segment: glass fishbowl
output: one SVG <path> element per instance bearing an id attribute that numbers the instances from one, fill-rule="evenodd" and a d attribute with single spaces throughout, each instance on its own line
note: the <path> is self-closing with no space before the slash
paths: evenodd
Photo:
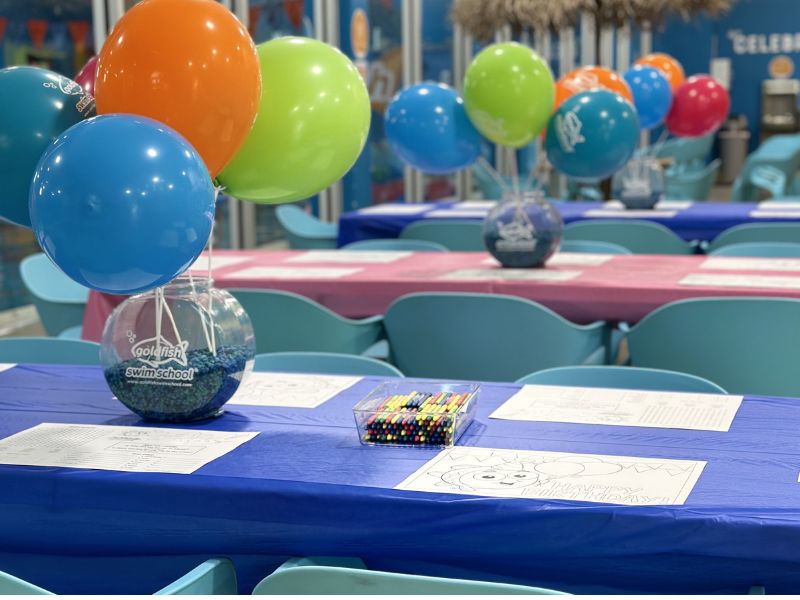
<path id="1" fill-rule="evenodd" d="M 485 247 L 504 267 L 515 268 L 542 267 L 545 263 L 558 249 L 563 234 L 564 224 L 561 215 L 545 198 L 542 191 L 528 192 L 522 197 L 507 197 L 489 212 L 484 222 L 483 234 Z"/>
<path id="2" fill-rule="evenodd" d="M 163 287 L 130 297 L 117 307 L 106 322 L 102 340 L 101 359 L 107 383 L 119 401 L 142 418 L 150 421 L 180 423 L 212 418 L 222 414 L 223 406 L 232 396 L 252 369 L 255 355 L 255 338 L 250 318 L 235 297 L 225 291 L 211 287 L 208 280 L 184 275 Z"/>
<path id="3" fill-rule="evenodd" d="M 648 156 L 638 156 L 632 158 L 625 167 L 616 173 L 612 180 L 612 193 L 614 198 L 619 200 L 627 209 L 653 209 L 657 203 L 663 199 L 665 188 L 665 179 L 663 169 L 655 157 Z"/>

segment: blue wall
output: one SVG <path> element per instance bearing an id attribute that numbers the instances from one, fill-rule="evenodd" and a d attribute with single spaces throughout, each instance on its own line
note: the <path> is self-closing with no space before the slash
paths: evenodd
<path id="1" fill-rule="evenodd" d="M 717 20 L 700 17 L 689 23 L 674 18 L 654 34 L 654 50 L 671 54 L 683 64 L 687 74 L 708 73 L 711 58 L 719 57 L 730 58 L 732 66 L 732 80 L 731 84 L 732 112 L 746 115 L 751 129 L 751 149 L 758 145 L 758 126 L 761 108 L 761 82 L 769 77 L 768 64 L 776 55 L 786 55 L 796 63 L 796 71 L 793 77 L 800 78 L 800 0 L 739 0 L 730 13 Z"/>

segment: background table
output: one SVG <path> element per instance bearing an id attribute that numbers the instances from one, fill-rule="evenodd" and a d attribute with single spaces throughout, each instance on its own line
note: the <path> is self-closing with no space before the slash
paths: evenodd
<path id="1" fill-rule="evenodd" d="M 751 215 L 758 205 L 754 203 L 695 202 L 687 208 L 676 210 L 674 216 L 665 215 L 672 209 L 659 210 L 638 218 L 662 224 L 687 241 L 695 240 L 710 241 L 726 229 L 740 224 L 760 222 L 787 222 L 800 221 L 800 210 L 792 209 L 789 214 L 778 214 L 772 217 L 761 215 L 761 211 Z M 385 211 L 390 209 L 382 208 L 378 213 L 370 209 L 345 213 L 340 217 L 338 244 L 342 246 L 355 241 L 380 238 L 397 238 L 404 227 L 419 219 L 446 218 L 446 211 L 452 211 L 452 218 L 478 220 L 483 218 L 485 212 L 461 208 L 457 202 L 442 202 L 442 203 L 418 205 L 424 210 L 417 213 L 392 214 Z M 614 214 L 604 217 L 592 216 L 594 211 L 608 207 L 608 203 L 552 201 L 562 215 L 565 223 L 597 218 L 613 218 Z M 433 211 L 442 216 L 428 216 Z M 637 216 L 642 212 L 636 211 Z"/>
<path id="2" fill-rule="evenodd" d="M 223 417 L 191 427 L 216 430 L 262 432 L 257 437 L 191 475 L 149 474 L 59 468 L 0 466 L 0 568 L 61 593 L 149 593 L 209 556 L 232 555 L 240 573 L 241 592 L 246 592 L 286 555 L 359 555 L 376 569 L 403 565 L 423 573 L 448 576 L 474 576 L 521 583 L 537 583 L 574 592 L 744 593 L 752 584 L 765 584 L 769 593 L 795 593 L 800 587 L 800 402 L 796 399 L 746 398 L 728 433 L 496 420 L 487 416 L 518 389 L 518 385 L 484 384 L 475 421 L 459 445 L 709 461 L 685 506 L 650 507 L 617 506 L 555 500 L 507 499 L 400 491 L 392 489 L 436 454 L 435 450 L 364 447 L 359 442 L 350 408 L 381 380 L 366 378 L 315 410 L 229 405 Z M 112 398 L 98 367 L 23 365 L 0 373 L 0 438 L 45 422 L 124 425 L 145 425 Z"/>
<path id="3" fill-rule="evenodd" d="M 214 269 L 215 285 L 224 288 L 278 289 L 302 294 L 345 316 L 360 317 L 383 313 L 394 300 L 405 294 L 424 291 L 448 291 L 508 294 L 540 302 L 573 322 L 588 323 L 598 320 L 636 322 L 653 310 L 670 302 L 686 298 L 730 295 L 800 297 L 800 272 L 721 270 L 700 269 L 706 256 L 624 255 L 610 257 L 600 266 L 568 265 L 549 266 L 546 271 L 567 271 L 580 272 L 576 278 L 564 281 L 543 281 L 490 279 L 453 280 L 445 278 L 452 272 L 463 269 L 474 269 L 489 277 L 501 277 L 505 272 L 485 253 L 406 253 L 406 257 L 387 263 L 362 263 L 357 252 L 339 252 L 348 262 L 295 262 L 306 254 L 298 251 L 221 251 L 214 254 L 217 260 L 241 259 L 238 263 Z M 691 286 L 678 283 L 689 274 L 785 276 L 798 285 L 793 289 L 742 287 Z M 123 297 L 91 292 L 86 309 L 82 334 L 84 339 L 99 340 L 107 317 Z M 337 278 L 323 277 L 319 269 L 345 269 L 353 272 Z M 579 261 L 592 255 L 562 255 Z M 268 271 L 258 275 L 258 269 L 280 268 L 281 272 Z"/>

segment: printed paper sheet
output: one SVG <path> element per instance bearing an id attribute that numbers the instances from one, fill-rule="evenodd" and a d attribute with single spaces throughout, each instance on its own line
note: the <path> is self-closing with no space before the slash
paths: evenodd
<path id="1" fill-rule="evenodd" d="M 401 490 L 495 497 L 572 500 L 625 505 L 683 505 L 700 476 L 706 461 L 697 461 L 556 452 L 530 451 L 469 447 L 455 447 L 443 451 L 396 487 Z"/>
<path id="2" fill-rule="evenodd" d="M 227 404 L 241 404 L 239 405 L 315 408 L 362 380 L 360 377 L 264 372 L 250 374 Z"/>
<path id="3" fill-rule="evenodd" d="M 352 264 L 359 263 L 388 264 L 411 256 L 413 252 L 407 251 L 353 251 L 331 250 L 313 250 L 289 258 L 285 262 L 294 263 L 339 263 Z"/>
<path id="4" fill-rule="evenodd" d="M 230 274 L 230 278 L 253 279 L 268 279 L 272 278 L 279 279 L 336 279 L 357 273 L 364 269 L 360 268 L 289 267 L 253 267 Z"/>

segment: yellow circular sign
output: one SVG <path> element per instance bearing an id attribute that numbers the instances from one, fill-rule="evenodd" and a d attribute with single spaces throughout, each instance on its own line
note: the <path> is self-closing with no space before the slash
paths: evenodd
<path id="1" fill-rule="evenodd" d="M 353 53 L 356 58 L 366 58 L 369 47 L 369 25 L 367 16 L 365 10 L 358 8 L 352 14 L 350 28 L 351 47 Z"/>
<path id="2" fill-rule="evenodd" d="M 785 55 L 779 55 L 770 60 L 768 67 L 768 71 L 771 77 L 775 79 L 785 79 L 791 77 L 794 72 L 794 63 L 792 59 Z"/>

